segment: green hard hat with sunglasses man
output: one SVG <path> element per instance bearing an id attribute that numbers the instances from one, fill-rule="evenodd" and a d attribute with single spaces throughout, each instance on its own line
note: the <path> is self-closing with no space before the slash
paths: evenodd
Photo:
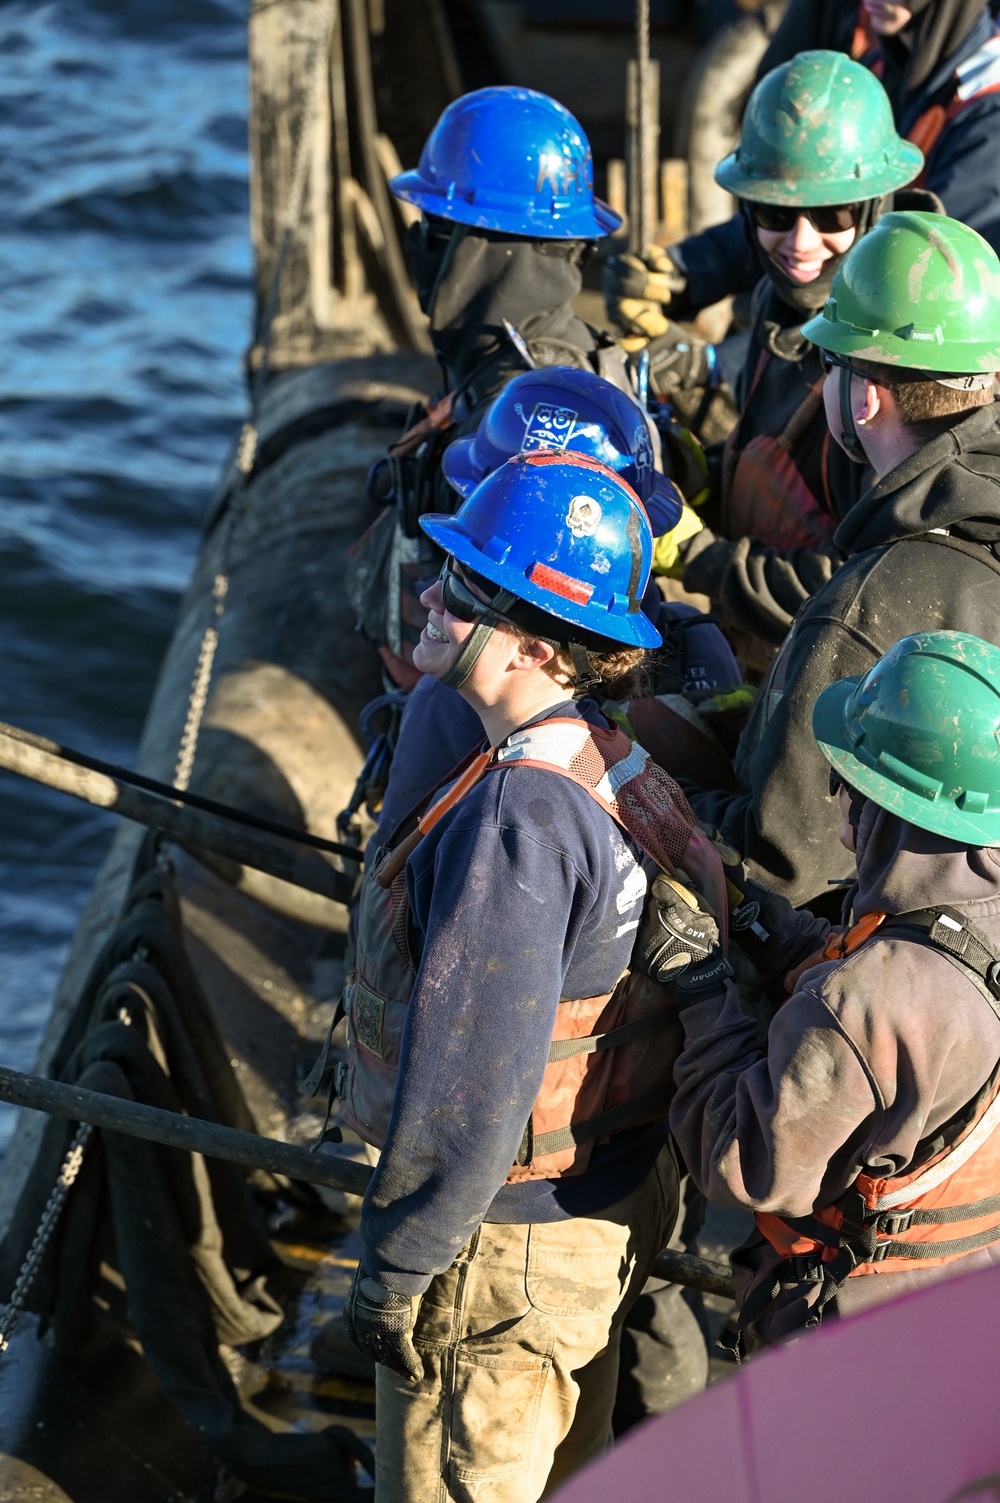
<path id="1" fill-rule="evenodd" d="M 788 303 L 807 312 L 821 306 L 840 257 L 878 218 L 887 196 L 913 182 L 924 164 L 921 150 L 897 134 L 889 99 L 880 81 L 865 67 L 836 51 L 804 51 L 760 80 L 748 101 L 738 145 L 715 169 L 715 180 L 739 200 L 745 232 L 756 260 Z M 671 329 L 663 310 L 668 306 L 684 315 L 696 309 L 685 282 L 686 246 L 697 256 L 699 236 L 670 249 L 651 245 L 641 254 L 614 257 L 604 275 L 610 310 L 626 333 L 660 337 Z M 734 267 L 733 291 L 739 283 L 739 268 Z"/>
<path id="2" fill-rule="evenodd" d="M 739 414 L 714 484 L 712 523 L 679 549 L 685 589 L 709 596 L 740 649 L 745 668 L 763 673 L 795 612 L 787 604 L 810 594 L 826 562 L 814 563 L 815 550 L 826 550 L 840 521 L 863 492 L 862 476 L 844 453 L 829 443 L 823 407 L 817 398 L 823 375 L 819 354 L 801 325 L 823 306 L 843 258 L 872 231 L 898 191 L 914 179 L 924 163 L 921 151 L 897 134 L 887 93 L 875 75 L 839 52 L 805 51 L 765 76 L 750 96 L 739 144 L 717 167 L 717 181 L 738 197 L 745 241 L 762 274 L 753 293 L 749 338 L 739 370 L 726 365 L 733 358 L 661 319 L 665 331 L 647 344 L 649 385 L 657 395 L 683 405 L 725 376 Z M 692 267 L 711 231 L 669 249 Z M 772 551 L 761 558 L 746 556 L 746 548 Z M 733 258 L 734 291 L 742 269 Z"/>

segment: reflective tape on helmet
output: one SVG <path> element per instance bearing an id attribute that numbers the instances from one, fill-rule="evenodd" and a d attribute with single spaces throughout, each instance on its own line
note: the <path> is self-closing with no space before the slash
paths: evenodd
<path id="1" fill-rule="evenodd" d="M 529 581 L 552 593 L 581 605 L 587 605 L 593 594 L 593 587 L 537 561 L 532 567 L 528 575 Z"/>

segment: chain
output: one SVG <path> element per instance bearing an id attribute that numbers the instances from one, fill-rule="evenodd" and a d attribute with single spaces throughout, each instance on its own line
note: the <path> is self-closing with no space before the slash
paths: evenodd
<path id="1" fill-rule="evenodd" d="M 10 1338 L 24 1310 L 25 1303 L 70 1191 L 77 1179 L 83 1164 L 86 1149 L 94 1130 L 92 1124 L 80 1124 L 64 1158 L 54 1187 L 44 1209 L 31 1245 L 22 1264 L 9 1301 L 0 1318 L 0 1355 L 7 1350 Z M 133 1019 L 126 1006 L 121 1006 L 118 1013 L 118 1021 L 127 1027 L 133 1025 Z M 145 958 L 147 952 L 140 946 L 135 950 L 133 959 Z"/>
<path id="2" fill-rule="evenodd" d="M 0 1353 L 6 1351 L 10 1337 L 24 1311 L 25 1302 L 36 1277 L 47 1247 L 58 1222 L 68 1195 L 79 1174 L 87 1145 L 94 1129 L 90 1124 L 83 1124 L 79 1128 L 63 1161 L 54 1187 L 47 1202 L 31 1245 L 20 1270 L 9 1301 L 0 1320 Z"/>
<path id="3" fill-rule="evenodd" d="M 338 0 L 329 0 L 326 20 L 314 44 L 309 94 L 303 112 L 294 152 L 292 176 L 280 223 L 281 237 L 261 318 L 258 344 L 260 352 L 258 365 L 251 379 L 251 418 L 244 424 L 238 444 L 235 465 L 240 477 L 237 496 L 230 500 L 220 544 L 219 567 L 214 580 L 212 596 L 212 616 L 203 633 L 193 677 L 185 723 L 180 740 L 173 784 L 184 791 L 189 785 L 209 694 L 229 583 L 229 557 L 245 490 L 255 462 L 258 444 L 256 418 L 260 394 L 268 372 L 274 321 L 278 310 L 282 274 L 295 227 L 301 215 L 311 157 L 312 146 L 338 8 Z"/>

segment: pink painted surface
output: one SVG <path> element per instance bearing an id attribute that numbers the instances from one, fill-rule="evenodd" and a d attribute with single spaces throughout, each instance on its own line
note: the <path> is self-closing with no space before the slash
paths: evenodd
<path id="1" fill-rule="evenodd" d="M 758 1357 L 730 1378 L 665 1417 L 647 1424 L 558 1492 L 558 1503 L 836 1503 L 871 1497 L 882 1503 L 949 1503 L 959 1492 L 978 1503 L 1000 1498 L 1000 1268 L 952 1279 L 811 1334 L 793 1344 Z M 970 1484 L 996 1475 L 998 1484 L 963 1492 Z"/>

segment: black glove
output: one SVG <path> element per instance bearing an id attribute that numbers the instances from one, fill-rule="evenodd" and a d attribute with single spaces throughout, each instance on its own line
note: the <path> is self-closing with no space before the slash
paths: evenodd
<path id="1" fill-rule="evenodd" d="M 423 1379 L 423 1365 L 410 1337 L 414 1319 L 412 1298 L 389 1290 L 374 1279 L 364 1274 L 359 1263 L 344 1308 L 344 1322 L 349 1338 L 361 1352 L 414 1383 Z"/>
<path id="2" fill-rule="evenodd" d="M 650 387 L 657 396 L 669 397 L 679 391 L 686 391 L 714 384 L 716 367 L 714 347 L 683 330 L 679 325 L 671 323 L 665 332 L 648 343 Z"/>
<path id="3" fill-rule="evenodd" d="M 720 856 L 726 877 L 730 936 L 757 969 L 767 989 L 783 996 L 783 976 L 799 959 L 813 951 L 824 937 L 825 926 L 809 913 L 796 910 L 789 901 L 748 876 L 739 853 L 723 841 L 715 827 L 701 825 L 702 830 L 713 842 Z"/>
<path id="4" fill-rule="evenodd" d="M 673 981 L 683 971 L 719 954 L 719 930 L 715 918 L 701 906 L 697 895 L 675 879 L 661 873 L 655 878 L 650 890 L 643 919 L 636 942 L 635 961 L 656 980 L 664 983 Z"/>

